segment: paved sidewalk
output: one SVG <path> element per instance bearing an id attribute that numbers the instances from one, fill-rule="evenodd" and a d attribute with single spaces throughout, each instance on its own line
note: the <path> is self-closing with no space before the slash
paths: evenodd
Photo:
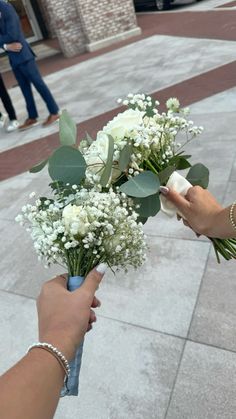
<path id="1" fill-rule="evenodd" d="M 120 274 L 115 277 L 108 271 L 98 293 L 102 303 L 95 328 L 86 338 L 81 377 L 81 393 L 79 398 L 65 398 L 61 400 L 55 419 L 236 419 L 236 315 L 235 262 L 217 264 L 211 246 L 205 238 L 196 236 L 181 224 L 160 214 L 145 225 L 150 251 L 147 264 L 137 272 L 130 271 L 128 275 Z M 73 64 L 47 76 L 47 81 L 79 123 L 79 137 L 91 127 L 91 135 L 115 113 L 115 99 L 133 90 L 150 92 L 163 101 L 170 96 L 179 96 L 184 105 L 191 105 L 193 121 L 205 127 L 202 137 L 189 145 L 187 151 L 194 156 L 194 162 L 201 161 L 210 168 L 210 189 L 225 206 L 235 200 L 236 172 L 236 149 L 235 144 L 236 120 L 235 31 L 231 30 L 235 23 L 235 13 L 218 9 L 200 12 L 205 26 L 196 33 L 199 6 L 210 8 L 220 6 L 224 2 L 207 0 L 191 6 L 191 12 L 155 13 L 143 15 L 142 22 L 146 36 L 130 43 Z M 21 357 L 27 348 L 36 338 L 36 319 L 35 300 L 42 282 L 56 273 L 59 269 L 46 270 L 38 263 L 28 234 L 13 220 L 32 191 L 42 194 L 47 192 L 48 176 L 46 170 L 34 176 L 25 170 L 36 160 L 48 155 L 57 145 L 57 128 L 47 131 L 33 130 L 22 136 L 6 136 L 0 133 L 0 177 L 6 179 L 0 183 L 0 232 L 1 236 L 0 259 L 1 278 L 0 293 L 0 314 L 2 321 L 2 343 L 0 349 L 0 371 L 4 371 Z M 22 104 L 17 87 L 11 91 L 21 110 Z M 158 37 L 156 25 L 163 17 L 164 21 Z M 190 23 L 185 26 L 186 14 Z M 217 26 L 221 15 L 222 26 Z M 168 33 L 164 33 L 168 23 Z"/>

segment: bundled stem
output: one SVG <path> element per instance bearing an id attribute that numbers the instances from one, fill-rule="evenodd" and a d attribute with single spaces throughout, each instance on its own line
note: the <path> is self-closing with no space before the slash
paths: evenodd
<path id="1" fill-rule="evenodd" d="M 226 260 L 236 259 L 236 238 L 228 239 L 209 238 L 211 241 L 213 245 L 217 260 L 218 263 L 220 263 L 220 255 Z"/>

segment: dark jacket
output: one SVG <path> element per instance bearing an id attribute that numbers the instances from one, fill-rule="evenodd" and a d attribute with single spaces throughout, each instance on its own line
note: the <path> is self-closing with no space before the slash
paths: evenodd
<path id="1" fill-rule="evenodd" d="M 34 59 L 35 55 L 29 45 L 26 41 L 21 28 L 20 20 L 13 6 L 9 4 L 2 0 L 0 0 L 0 47 L 3 48 L 3 45 L 15 42 L 20 42 L 22 45 L 22 50 L 19 52 L 7 52 L 11 65 L 13 68 L 27 61 Z"/>

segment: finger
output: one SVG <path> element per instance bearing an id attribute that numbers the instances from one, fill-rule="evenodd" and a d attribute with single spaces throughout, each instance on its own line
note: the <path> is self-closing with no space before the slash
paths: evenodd
<path id="1" fill-rule="evenodd" d="M 101 302 L 98 298 L 94 296 L 91 306 L 92 308 L 96 308 L 101 306 Z"/>
<path id="2" fill-rule="evenodd" d="M 97 321 L 97 318 L 95 313 L 92 309 L 90 312 L 89 323 L 93 323 Z"/>
<path id="3" fill-rule="evenodd" d="M 188 211 L 190 207 L 190 204 L 188 200 L 177 192 L 172 189 L 168 188 L 165 187 L 162 193 L 163 193 L 166 198 L 173 203 L 182 214 L 187 215 Z M 161 189 L 160 189 L 161 191 L 163 190 Z"/>
<path id="4" fill-rule="evenodd" d="M 88 331 L 92 330 L 92 326 L 93 328 L 92 324 L 89 324 L 87 328 L 87 331 L 85 332 L 90 332 Z"/>
<path id="5" fill-rule="evenodd" d="M 87 291 L 90 295 L 91 301 L 90 305 L 91 305 L 96 291 L 97 290 L 102 279 L 107 268 L 107 266 L 105 263 L 101 263 L 88 274 L 80 288 L 81 290 L 81 288 Z"/>
<path id="6" fill-rule="evenodd" d="M 191 228 L 191 227 L 187 221 L 183 219 L 183 224 L 186 226 Z"/>
<path id="7" fill-rule="evenodd" d="M 49 286 L 51 284 L 56 284 L 66 289 L 67 289 L 67 283 L 68 275 L 66 274 L 63 274 L 59 275 L 48 281 Z"/>

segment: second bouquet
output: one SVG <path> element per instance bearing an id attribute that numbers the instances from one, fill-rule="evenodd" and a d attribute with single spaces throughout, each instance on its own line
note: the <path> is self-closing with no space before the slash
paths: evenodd
<path id="1" fill-rule="evenodd" d="M 51 184 L 54 193 L 54 197 L 40 197 L 32 204 L 25 205 L 22 209 L 22 213 L 18 215 L 17 221 L 26 225 L 31 234 L 37 254 L 48 265 L 57 263 L 64 266 L 68 271 L 68 291 L 73 291 L 81 286 L 86 275 L 98 264 L 104 262 L 113 270 L 124 268 L 125 270 L 130 266 L 137 268 L 142 265 L 145 259 L 146 244 L 141 224 L 137 222 L 138 216 L 133 207 L 131 200 L 122 193 L 115 193 L 112 189 L 102 192 L 97 189 L 90 189 L 77 185 L 64 185 L 57 182 Z M 78 395 L 79 377 L 83 347 L 82 342 L 70 366 L 71 372 L 68 381 L 62 390 L 61 395 Z"/>

